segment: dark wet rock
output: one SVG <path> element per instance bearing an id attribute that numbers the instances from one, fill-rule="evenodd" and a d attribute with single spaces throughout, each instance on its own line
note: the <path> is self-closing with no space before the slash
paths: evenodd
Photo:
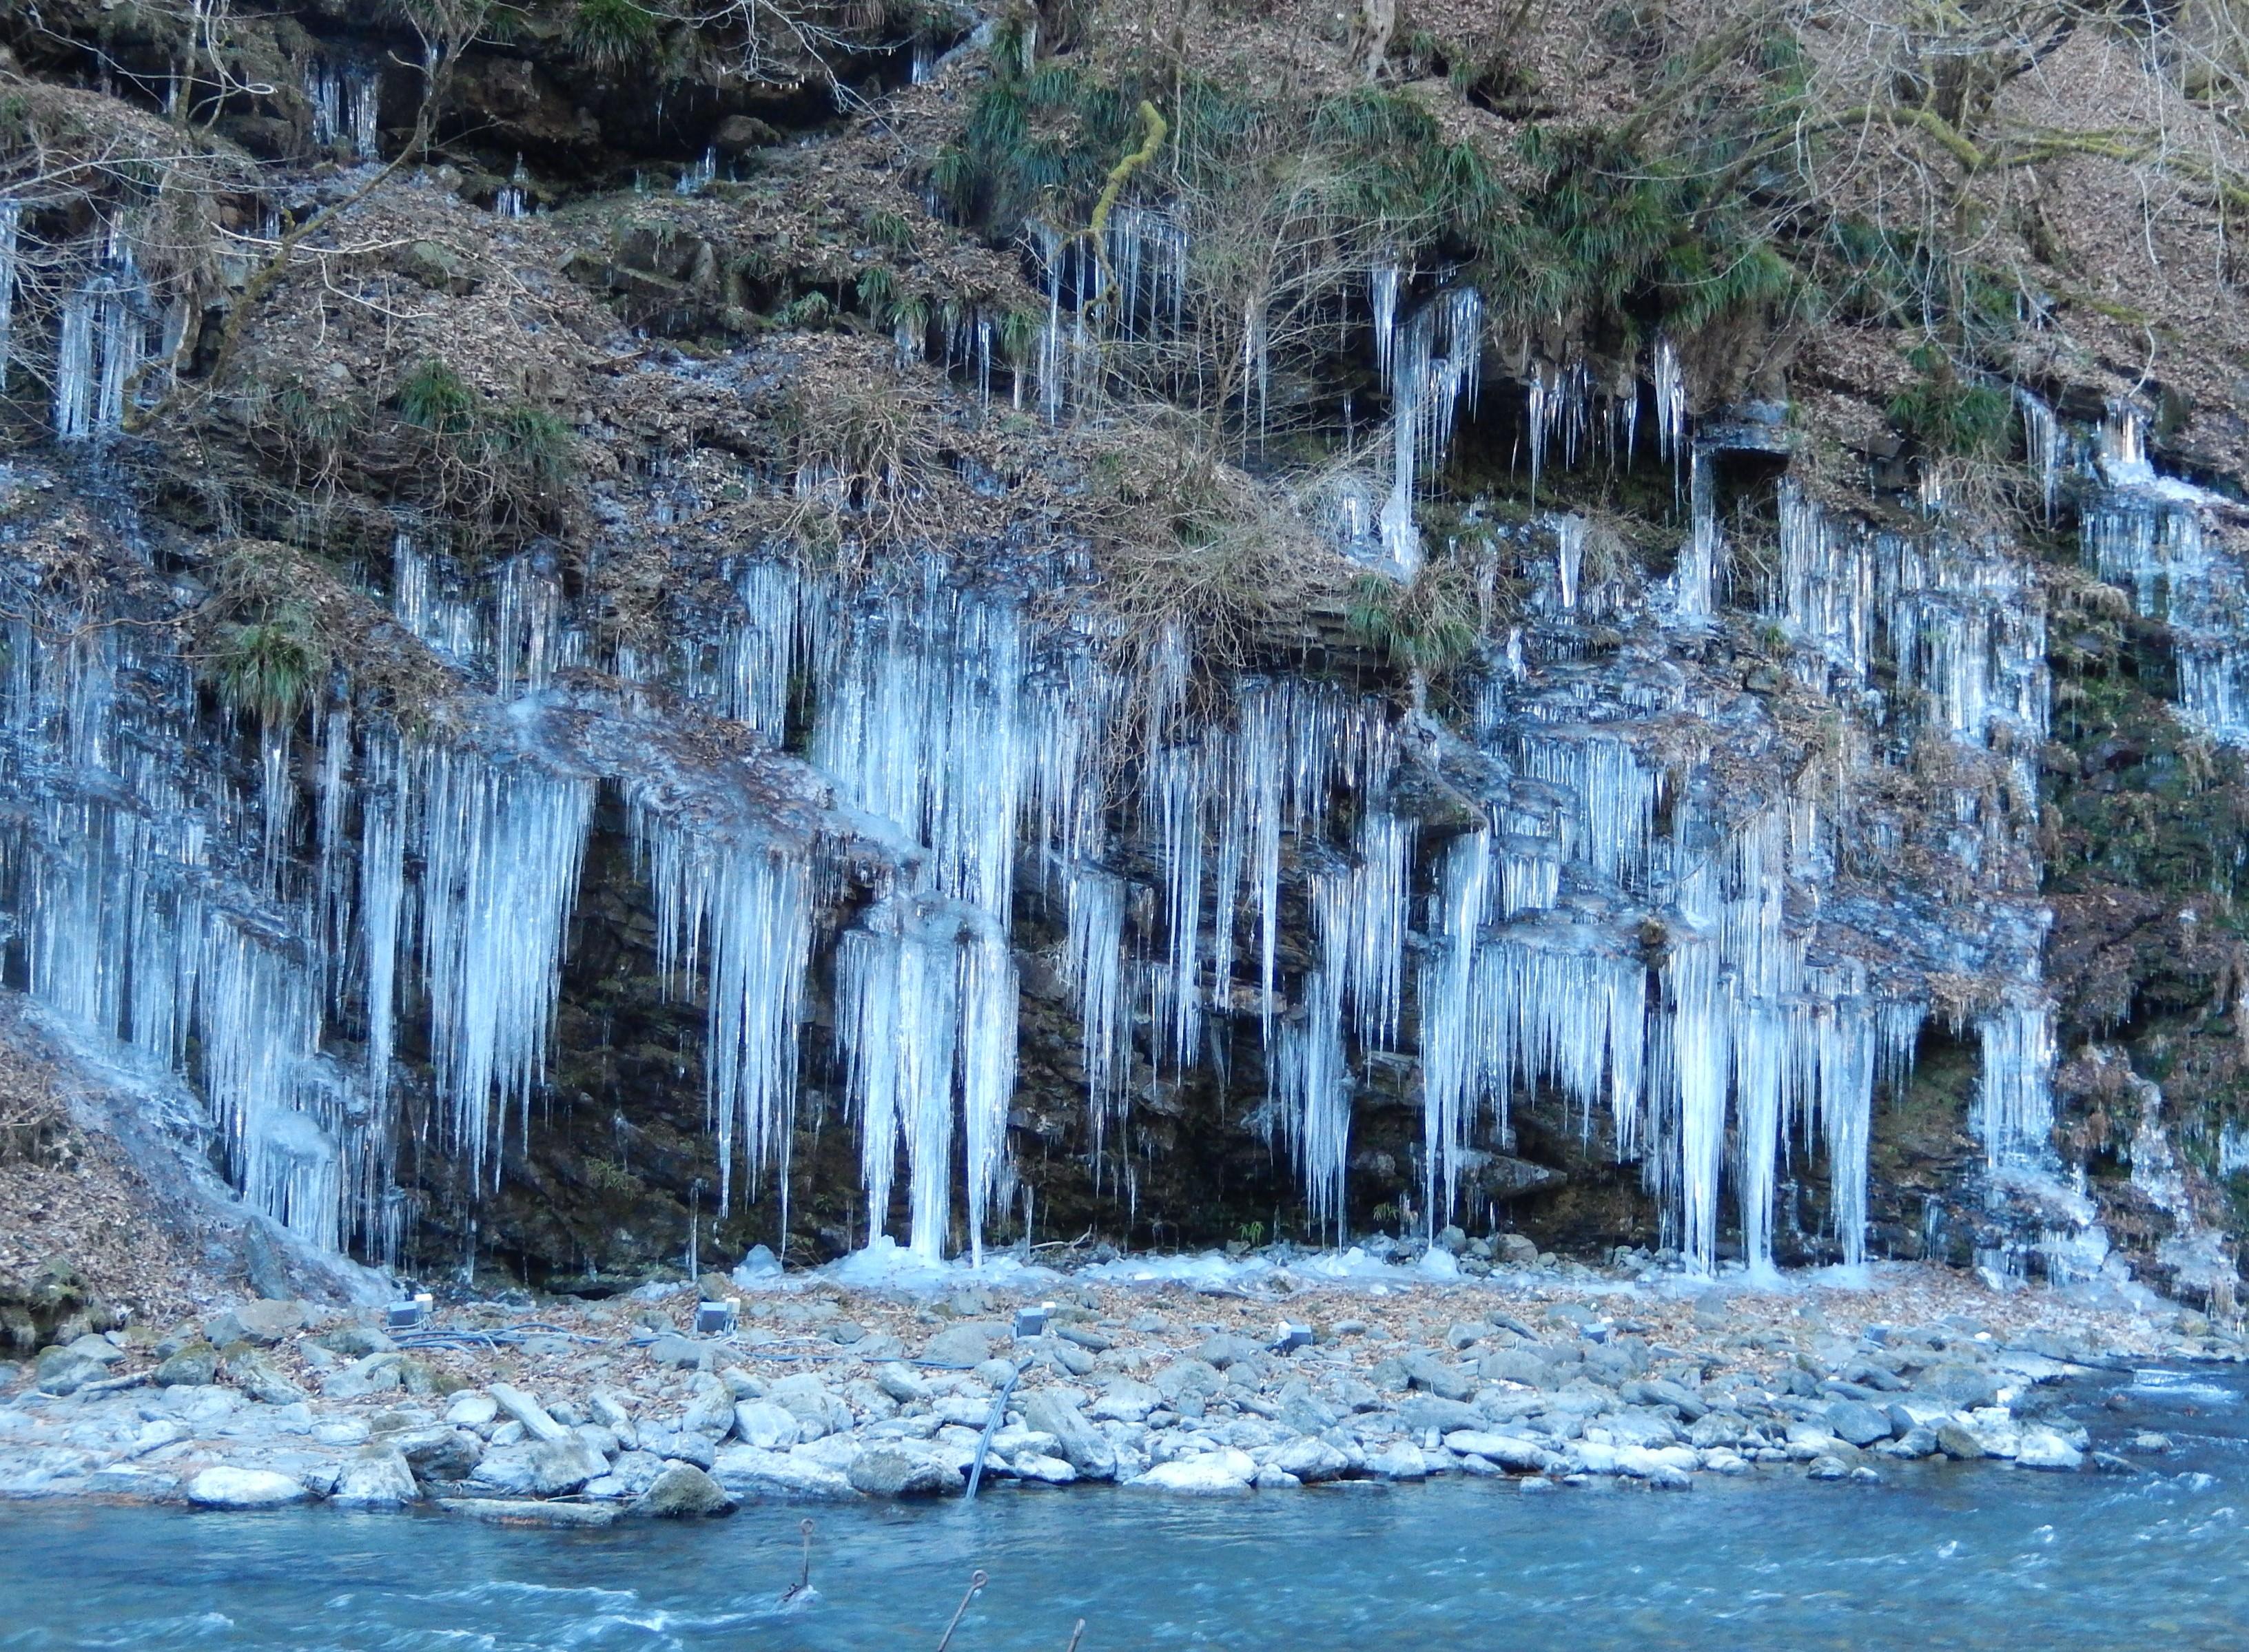
<path id="1" fill-rule="evenodd" d="M 676 1518 L 718 1517 L 732 1512 L 735 1505 L 732 1495 L 705 1470 L 688 1463 L 674 1462 L 665 1466 L 633 1507 L 636 1513 L 650 1517 Z"/>
<path id="2" fill-rule="evenodd" d="M 876 1444 L 856 1456 L 846 1475 L 853 1488 L 865 1495 L 889 1498 L 946 1495 L 960 1491 L 964 1484 L 960 1473 L 950 1464 L 922 1449 L 898 1443 Z"/>

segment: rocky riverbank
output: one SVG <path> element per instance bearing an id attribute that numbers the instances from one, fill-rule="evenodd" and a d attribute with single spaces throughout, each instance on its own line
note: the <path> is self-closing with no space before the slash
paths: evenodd
<path id="1" fill-rule="evenodd" d="M 862 1285 L 843 1272 L 785 1276 L 752 1263 L 725 1288 L 741 1306 L 732 1333 L 694 1333 L 695 1290 L 683 1284 L 588 1304 L 565 1298 L 442 1304 L 424 1329 L 388 1334 L 374 1313 L 263 1299 L 217 1306 L 185 1324 L 82 1333 L 0 1379 L 0 1496 L 99 1496 L 234 1509 L 314 1501 L 576 1525 L 634 1515 L 718 1515 L 745 1501 L 959 1495 L 982 1450 L 982 1482 L 1047 1487 L 1094 1480 L 1189 1494 L 1268 1491 L 1340 1480 L 1512 1476 L 1528 1491 L 1615 1476 L 1656 1489 L 1688 1490 L 1705 1474 L 1874 1481 L 1896 1461 L 1943 1457 L 2021 1469 L 2132 1471 L 2134 1459 L 2100 1452 L 2054 1408 L 2055 1383 L 2154 1359 L 2249 1361 L 2249 1343 L 2154 1300 L 2099 1306 L 2040 1286 L 1997 1292 L 1973 1278 L 1928 1265 L 1881 1265 L 1859 1279 L 1812 1274 L 1766 1289 L 1697 1285 L 1643 1257 L 1606 1269 L 1495 1262 L 1480 1278 L 1455 1273 L 1452 1257 L 1390 1267 L 1354 1253 L 1266 1264 L 1132 1264 Z M 2152 1461 L 2167 1443 L 2144 1432 L 2133 1449 Z M 1015 1315 L 1043 1308 L 1043 1331 Z"/>

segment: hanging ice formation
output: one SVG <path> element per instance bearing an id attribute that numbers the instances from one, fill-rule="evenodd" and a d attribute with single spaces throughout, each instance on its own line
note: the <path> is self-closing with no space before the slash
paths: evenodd
<path id="1" fill-rule="evenodd" d="M 307 70 L 306 93 L 313 116 L 313 145 L 323 149 L 347 143 L 354 160 L 365 161 L 380 159 L 380 73 L 354 64 L 339 66 L 315 59 Z"/>
<path id="2" fill-rule="evenodd" d="M 1382 553 L 1396 577 L 1409 580 L 1420 567 L 1423 551 L 1414 509 L 1423 477 L 1442 466 L 1463 404 L 1473 416 L 1481 381 L 1483 308 L 1480 291 L 1466 285 L 1444 289 L 1398 328 L 1393 321 L 1398 278 L 1394 270 L 1376 271 L 1377 350 L 1392 403 L 1390 495 L 1381 508 L 1378 524 Z"/>
<path id="3" fill-rule="evenodd" d="M 120 223 L 108 230 L 88 271 L 64 293 L 60 305 L 52 416 L 58 438 L 77 442 L 121 428 L 127 401 L 147 355 L 151 300 L 148 286 L 137 266 L 130 240 Z"/>
<path id="4" fill-rule="evenodd" d="M 14 310 L 19 257 L 21 203 L 12 199 L 0 198 L 0 384 L 5 383 L 11 359 Z"/>
<path id="5" fill-rule="evenodd" d="M 2080 529 L 2086 560 L 2103 579 L 2129 589 L 2138 614 L 2164 621 L 2173 632 L 2179 688 L 2177 710 L 2183 722 L 2211 738 L 2230 745 L 2249 745 L 2249 633 L 2242 617 L 2249 609 L 2249 586 L 2239 563 L 2209 543 L 2203 518 L 2209 497 L 2190 483 L 2157 475 L 2148 457 L 2139 413 L 2122 405 L 2113 408 L 2098 436 L 2096 467 L 2104 490 L 2081 512 Z"/>
<path id="6" fill-rule="evenodd" d="M 494 207 L 495 216 L 510 220 L 523 220 L 530 216 L 529 175 L 522 155 L 519 154 L 508 183 L 503 186 L 496 192 Z"/>

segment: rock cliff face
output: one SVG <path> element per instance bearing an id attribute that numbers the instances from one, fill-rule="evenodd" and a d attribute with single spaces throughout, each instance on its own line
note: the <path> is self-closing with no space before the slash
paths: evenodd
<path id="1" fill-rule="evenodd" d="M 1675 1245 L 1701 1266 L 1931 1254 L 2000 1272 L 2153 1276 L 2230 1309 L 2249 1172 L 2244 958 L 2232 894 L 2245 851 L 2239 419 L 2226 374 L 2231 58 L 2184 20 L 2149 39 L 2082 7 L 1971 44 L 1902 17 L 1895 64 L 1792 13 L 1464 20 L 1433 5 L 1385 45 L 1247 6 L 1189 6 L 1164 32 L 1092 4 L 1001 9 L 402 1 L 390 7 L 49 7 L 0 22 L 0 371 L 5 374 L 4 980 L 80 1051 L 185 1076 L 244 1213 L 307 1243 L 428 1275 L 492 1270 L 591 1292 L 766 1242 L 806 1258 L 893 1237 L 929 1257 L 1056 1241 L 1165 1245 L 1519 1230 L 1544 1248 Z M 2092 133 L 2082 89 L 2123 85 L 2152 130 L 2201 122 L 2199 172 Z M 2115 235 L 2114 203 L 2162 189 L 2142 246 Z"/>

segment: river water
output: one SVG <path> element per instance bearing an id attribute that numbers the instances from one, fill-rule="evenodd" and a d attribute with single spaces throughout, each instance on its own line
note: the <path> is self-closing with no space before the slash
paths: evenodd
<path id="1" fill-rule="evenodd" d="M 2249 1644 L 2249 1387 L 2240 1377 L 2148 1372 L 2080 1388 L 2068 1408 L 2108 1446 L 2149 1428 L 2170 1435 L 2175 1454 L 2135 1453 L 2141 1475 L 2051 1475 L 1994 1465 L 1889 1465 L 1881 1487 L 1815 1484 L 1770 1470 L 1749 1484 L 1700 1475 L 1690 1494 L 1569 1488 L 1529 1496 L 1503 1480 L 1345 1488 L 1204 1502 L 1124 1490 L 993 1491 L 973 1505 L 748 1506 L 729 1521 L 688 1526 L 636 1524 L 591 1532 L 503 1530 L 445 1518 L 299 1511 L 248 1516 L 84 1505 L 0 1505 L 0 1652 L 72 1648 L 294 1652 L 515 1652 L 515 1649 L 752 1649 L 783 1652 L 933 1649 L 976 1567 L 991 1578 L 954 1635 L 956 1652 L 1063 1652 L 1080 1616 L 1083 1651 L 1200 1647 L 1303 1652 L 1374 1649 L 1850 1649 L 2240 1648 Z M 810 1603 L 777 1604 L 798 1571 L 798 1518 L 817 1521 Z"/>

